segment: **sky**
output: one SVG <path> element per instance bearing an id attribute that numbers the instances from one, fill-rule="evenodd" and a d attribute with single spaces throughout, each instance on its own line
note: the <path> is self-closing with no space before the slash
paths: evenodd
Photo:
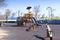
<path id="1" fill-rule="evenodd" d="M 48 16 L 48 9 L 45 8 L 49 7 L 53 7 L 51 8 L 56 10 L 53 11 L 53 13 L 55 16 L 59 16 L 60 18 L 60 0 L 6 0 L 6 3 L 9 4 L 5 7 L 0 9 L 0 10 L 4 15 L 4 11 L 5 13 L 6 9 L 10 9 L 12 13 L 13 12 L 16 12 L 16 16 L 17 15 L 17 11 L 20 10 L 20 12 L 25 13 L 27 12 L 26 8 L 28 7 L 26 6 L 31 6 L 32 8 L 31 9 L 32 13 L 33 11 L 34 6 L 36 6 L 40 5 L 40 10 L 39 14 L 41 15 L 45 14 L 43 15 Z"/>

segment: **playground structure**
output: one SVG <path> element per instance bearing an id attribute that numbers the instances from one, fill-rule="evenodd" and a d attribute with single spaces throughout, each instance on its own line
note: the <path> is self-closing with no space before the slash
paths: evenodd
<path id="1" fill-rule="evenodd" d="M 26 22 L 27 23 L 31 22 L 29 23 L 33 22 L 32 23 L 36 22 L 36 20 L 33 16 L 33 15 L 30 11 L 31 7 L 27 7 L 28 13 L 24 14 L 24 16 L 22 17 L 17 17 L 17 25 L 19 26 L 23 25 L 26 26 Z"/>
<path id="2" fill-rule="evenodd" d="M 33 17 L 33 13 L 32 15 L 30 11 L 27 13 L 22 17 L 18 17 L 17 20 L 17 25 L 20 26 L 24 26 L 25 27 L 27 23 L 29 27 L 30 26 L 32 26 L 27 29 L 28 32 L 29 28 L 33 30 L 35 30 L 35 24 L 36 26 L 39 25 L 36 21 L 37 20 Z M 49 25 L 47 23 L 46 25 L 46 29 L 47 33 L 46 31 L 47 36 L 46 34 L 47 38 L 49 37 L 49 40 L 53 40 L 52 30 L 51 29 Z"/>
<path id="3" fill-rule="evenodd" d="M 30 12 L 30 8 L 32 7 L 27 7 L 28 11 L 28 13 L 27 13 L 22 17 L 18 17 L 17 21 L 17 25 L 20 26 L 26 26 L 27 23 L 29 27 L 30 26 L 28 29 L 25 30 L 27 31 L 31 30 L 29 29 L 35 30 L 35 25 L 38 26 L 36 25 L 42 26 L 40 25 L 36 22 L 36 19 L 32 16 L 34 15 Z M 46 34 L 47 38 L 49 38 L 49 40 L 53 40 L 52 30 L 51 29 L 49 25 L 47 23 L 46 26 L 46 32 L 47 36 Z M 18 21 L 18 19 L 19 19 L 19 20 Z"/>

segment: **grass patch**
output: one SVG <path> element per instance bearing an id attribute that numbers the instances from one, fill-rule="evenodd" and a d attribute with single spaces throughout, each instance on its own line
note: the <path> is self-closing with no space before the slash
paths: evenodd
<path id="1" fill-rule="evenodd" d="M 37 18 L 37 20 L 60 20 L 60 18 Z"/>

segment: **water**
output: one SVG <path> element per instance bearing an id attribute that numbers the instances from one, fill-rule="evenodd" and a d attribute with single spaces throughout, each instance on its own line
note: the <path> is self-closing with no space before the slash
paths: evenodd
<path id="1" fill-rule="evenodd" d="M 14 18 L 9 18 L 6 20 L 12 20 L 16 20 L 18 18 L 16 17 L 12 17 Z M 1 20 L 5 20 L 7 19 L 6 18 L 4 19 L 0 19 Z"/>

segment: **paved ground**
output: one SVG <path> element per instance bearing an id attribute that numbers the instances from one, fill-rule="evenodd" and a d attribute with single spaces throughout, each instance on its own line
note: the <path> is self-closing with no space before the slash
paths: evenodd
<path id="1" fill-rule="evenodd" d="M 50 25 L 51 29 L 52 27 L 53 33 L 53 39 L 56 40 L 60 40 L 60 25 Z"/>
<path id="2" fill-rule="evenodd" d="M 0 27 L 0 40 L 48 40 L 50 38 L 46 38 L 46 26 L 45 25 L 39 26 L 38 29 L 37 27 L 35 31 L 30 30 L 30 31 L 27 32 L 26 29 L 29 27 L 19 27 L 15 25 L 17 24 L 4 24 L 4 26 Z M 60 28 L 60 25 L 50 25 L 53 31 L 53 40 L 60 40 L 60 30 L 59 32 Z"/>

